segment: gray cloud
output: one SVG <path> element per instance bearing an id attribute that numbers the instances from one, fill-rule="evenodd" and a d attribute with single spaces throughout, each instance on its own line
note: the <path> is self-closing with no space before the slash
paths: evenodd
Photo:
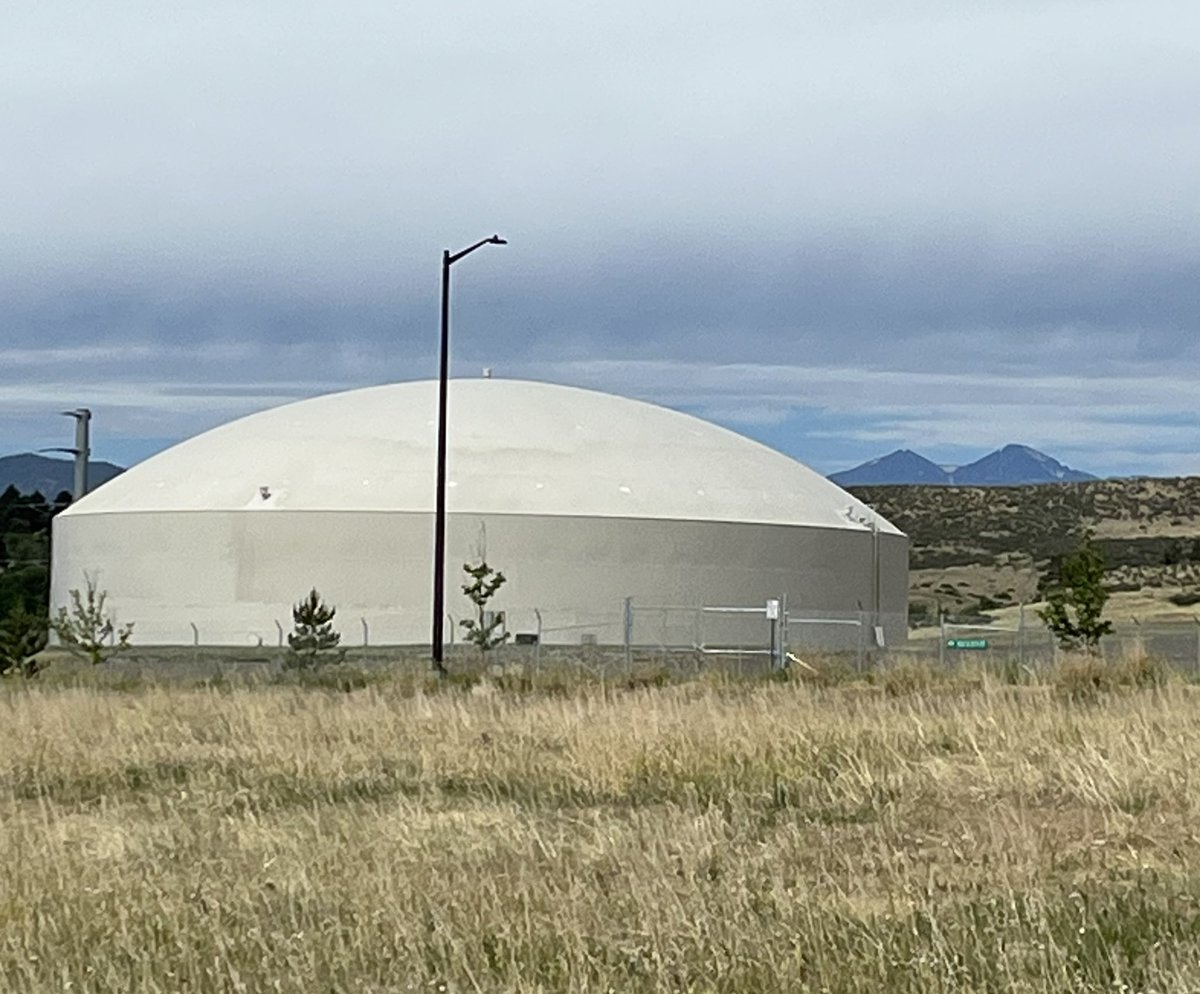
<path id="1" fill-rule="evenodd" d="M 471 238 L 482 218 L 527 229 L 530 242 L 568 245 L 575 229 L 731 229 L 747 238 L 808 223 L 900 219 L 918 225 L 955 217 L 1037 232 L 1079 225 L 1099 230 L 1154 216 L 1188 226 L 1179 210 L 1192 202 L 1185 164 L 1195 162 L 1200 136 L 1178 125 L 1194 104 L 1200 73 L 1187 42 L 1199 15 L 1184 3 L 1081 3 L 866 6 L 852 13 L 820 3 L 707 4 L 703 14 L 684 3 L 559 8 L 549 3 L 461 3 L 425 10 L 375 3 L 327 4 L 214 4 L 162 14 L 160 5 L 133 3 L 82 14 L 71 5 L 36 5 L 14 17 L 5 122 L 26 153 L 6 159 L 0 177 L 27 192 L 10 220 L 17 232 L 41 241 L 25 260 L 93 262 L 116 256 L 169 268 L 201 259 L 211 271 L 256 264 L 268 270 L 377 275 L 389 247 L 403 256 L 432 239 Z"/>
<path id="2" fill-rule="evenodd" d="M 565 378 L 687 406 L 777 441 L 801 409 L 829 415 L 811 435 L 798 434 L 791 450 L 803 456 L 830 432 L 848 456 L 863 445 L 1019 437 L 1102 457 L 1100 438 L 1181 465 L 1191 434 L 1171 419 L 1194 406 L 1185 385 L 1197 371 L 1200 131 L 1193 126 L 1200 95 L 1200 11 L 1177 0 L 944 3 L 660 3 L 647 7 L 466 0 L 434 8 L 378 3 L 159 5 L 139 0 L 111 7 L 43 3 L 8 12 L 0 125 L 10 150 L 0 161 L 5 239 L 0 244 L 0 449 L 42 441 L 44 410 L 85 399 L 108 406 L 108 430 L 156 444 L 279 398 L 433 372 L 438 253 L 499 230 L 513 243 L 455 267 L 455 345 L 457 366 Z M 954 384 L 970 383 L 974 407 L 942 398 Z"/>
<path id="3" fill-rule="evenodd" d="M 767 245 L 721 257 L 703 256 L 686 245 L 640 244 L 590 265 L 527 267 L 523 254 L 542 254 L 518 242 L 455 269 L 455 325 L 468 352 L 487 350 L 519 358 L 584 349 L 594 354 L 687 356 L 699 345 L 713 361 L 734 361 L 768 348 L 779 358 L 853 359 L 868 366 L 925 368 L 930 362 L 961 361 L 963 353 L 990 355 L 1036 345 L 1042 354 L 1023 361 L 1070 361 L 1083 370 L 1102 364 L 1195 356 L 1193 329 L 1200 325 L 1200 254 L 1128 251 L 1033 253 L 1011 262 L 989 245 L 948 238 L 935 245 L 914 240 L 894 253 L 867 242 L 804 240 L 800 245 Z M 424 284 L 366 289 L 356 297 L 351 288 L 316 296 L 300 281 L 292 296 L 269 287 L 227 286 L 209 294 L 203 281 L 107 292 L 57 289 L 38 301 L 0 303 L 10 343 L 26 348 L 83 344 L 127 347 L 148 343 L 211 341 L 218 358 L 221 344 L 248 341 L 288 346 L 349 341 L 429 355 L 436 330 L 437 254 L 432 252 Z"/>

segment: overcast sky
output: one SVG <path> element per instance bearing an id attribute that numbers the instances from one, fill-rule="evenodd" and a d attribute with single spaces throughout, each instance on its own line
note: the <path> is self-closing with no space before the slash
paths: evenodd
<path id="1" fill-rule="evenodd" d="M 449 0 L 442 4 L 254 1 L 4 4 L 0 32 L 0 454 L 70 443 L 65 407 L 93 408 L 96 455 L 126 464 L 233 416 L 329 390 L 436 375 L 439 254 L 499 231 L 512 244 L 480 251 L 454 267 L 454 369 L 598 387 L 694 412 L 767 442 L 827 473 L 904 446 L 942 462 L 968 461 L 1005 442 L 1028 443 L 1092 473 L 1200 474 L 1200 184 L 1200 5 L 1166 0 L 752 1 Z"/>

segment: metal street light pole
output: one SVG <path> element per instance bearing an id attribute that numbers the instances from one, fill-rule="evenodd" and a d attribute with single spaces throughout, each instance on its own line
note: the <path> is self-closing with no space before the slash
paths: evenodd
<path id="1" fill-rule="evenodd" d="M 432 626 L 431 647 L 433 670 L 440 674 L 445 674 L 443 636 L 446 510 L 447 392 L 449 356 L 449 327 L 450 267 L 456 262 L 486 244 L 504 245 L 508 243 L 496 234 L 456 253 L 444 250 L 442 259 L 439 405 L 436 482 Z"/>
<path id="2" fill-rule="evenodd" d="M 60 413 L 75 419 L 75 444 L 73 448 L 54 447 L 38 450 L 45 452 L 61 452 L 74 455 L 74 484 L 72 492 L 72 501 L 79 501 L 89 490 L 90 428 L 91 411 L 86 408 L 79 408 L 73 411 L 65 411 Z"/>

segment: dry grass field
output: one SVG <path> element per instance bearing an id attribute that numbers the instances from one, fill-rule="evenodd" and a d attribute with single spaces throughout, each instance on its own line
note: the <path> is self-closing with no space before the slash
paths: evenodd
<path id="1" fill-rule="evenodd" d="M 1095 688 L 1083 663 L 1039 685 L 1014 686 L 968 675 L 942 679 L 917 666 L 875 680 L 821 688 L 790 682 L 702 679 L 666 686 L 555 685 L 555 693 L 485 687 L 425 693 L 416 684 L 386 681 L 347 693 L 289 686 L 111 689 L 35 683 L 0 685 L 0 990 L 7 992 L 320 992 L 485 991 L 1174 992 L 1200 989 L 1200 778 L 1200 690 L 1180 682 Z"/>

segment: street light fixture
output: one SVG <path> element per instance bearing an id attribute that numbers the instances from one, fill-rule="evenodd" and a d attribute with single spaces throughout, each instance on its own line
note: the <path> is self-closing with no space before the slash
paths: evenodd
<path id="1" fill-rule="evenodd" d="M 496 234 L 456 253 L 444 250 L 442 260 L 440 364 L 436 486 L 432 626 L 431 646 L 433 669 L 440 674 L 445 674 L 443 638 L 445 546 L 446 512 L 447 389 L 449 354 L 449 304 L 450 266 L 486 244 L 505 245 L 507 241 Z"/>

